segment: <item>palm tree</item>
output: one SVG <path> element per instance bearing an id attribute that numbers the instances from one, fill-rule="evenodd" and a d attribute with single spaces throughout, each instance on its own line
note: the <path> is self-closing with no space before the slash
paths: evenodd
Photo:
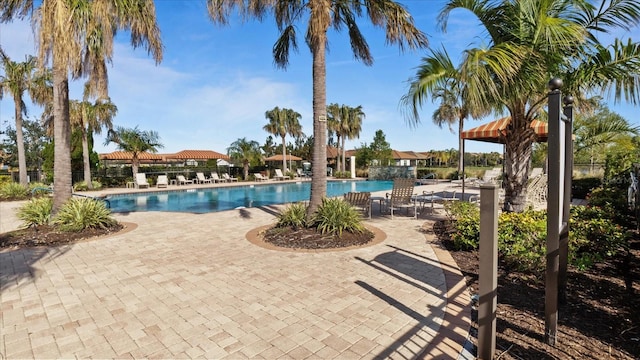
<path id="1" fill-rule="evenodd" d="M 113 127 L 112 120 L 117 112 L 117 107 L 108 99 L 99 99 L 93 104 L 87 100 L 88 91 L 85 91 L 85 98 L 82 102 L 74 101 L 70 101 L 70 119 L 71 123 L 74 127 L 79 128 L 82 134 L 83 161 L 84 167 L 84 179 L 89 189 L 92 189 L 91 166 L 90 167 L 88 140 L 89 134 L 95 133 L 100 134 L 103 127 L 110 129 Z"/>
<path id="2" fill-rule="evenodd" d="M 300 124 L 301 115 L 293 110 L 284 108 L 275 107 L 275 108 L 265 113 L 265 116 L 270 122 L 262 128 L 270 134 L 280 136 L 282 140 L 282 150 L 283 160 L 282 169 L 283 173 L 287 173 L 286 160 L 286 143 L 285 139 L 286 135 L 299 136 L 302 134 L 302 128 Z"/>
<path id="3" fill-rule="evenodd" d="M 525 209 L 529 165 L 535 133 L 529 125 L 542 111 L 547 99 L 547 86 L 551 77 L 558 77 L 564 80 L 563 92 L 573 95 L 579 105 L 585 94 L 613 89 L 615 101 L 625 100 L 636 104 L 640 96 L 640 84 L 637 80 L 640 69 L 640 45 L 629 40 L 626 44 L 616 39 L 610 47 L 604 47 L 596 36 L 616 28 L 628 29 L 638 24 L 640 17 L 640 4 L 635 0 L 602 1 L 599 7 L 588 1 L 540 0 L 526 0 L 516 1 L 506 0 L 489 2 L 485 0 L 449 0 L 437 18 L 444 31 L 450 14 L 455 9 L 465 9 L 474 14 L 483 26 L 488 39 L 482 40 L 488 47 L 467 49 L 459 70 L 468 92 L 465 97 L 470 108 L 493 109 L 506 109 L 511 117 L 510 126 L 506 129 L 504 166 L 506 174 L 505 189 L 505 208 L 520 211 Z"/>
<path id="4" fill-rule="evenodd" d="M 342 141 L 341 145 L 342 161 L 342 171 L 345 172 L 346 170 L 346 158 L 345 140 L 347 139 L 351 140 L 359 138 L 360 133 L 362 129 L 362 122 L 365 116 L 365 114 L 362 109 L 362 106 L 358 106 L 354 108 L 347 106 L 346 118 L 343 122 L 342 127 Z"/>
<path id="5" fill-rule="evenodd" d="M 432 115 L 433 122 L 441 128 L 446 124 L 452 131 L 452 124 L 458 123 L 459 152 L 458 175 L 463 177 L 464 167 L 464 141 L 461 136 L 464 129 L 465 119 L 469 117 L 477 118 L 485 115 L 479 107 L 472 108 L 466 98 L 467 93 L 466 84 L 462 80 L 463 74 L 453 64 L 445 48 L 441 50 L 432 50 L 430 55 L 422 59 L 422 64 L 418 69 L 416 74 L 410 83 L 408 93 L 402 97 L 400 102 L 411 109 L 407 115 L 411 123 L 420 122 L 418 110 L 430 93 L 433 101 L 441 103 Z"/>
<path id="6" fill-rule="evenodd" d="M 261 154 L 260 149 L 260 145 L 257 141 L 249 140 L 245 138 L 239 138 L 230 145 L 227 149 L 227 154 L 234 160 L 242 163 L 243 165 L 244 180 L 248 180 L 249 176 L 249 167 L 251 163 L 259 161 Z"/>
<path id="7" fill-rule="evenodd" d="M 355 58 L 362 61 L 367 65 L 373 65 L 373 59 L 368 45 L 361 33 L 356 20 L 363 12 L 363 8 L 374 26 L 385 29 L 386 42 L 399 44 L 400 50 L 404 50 L 405 46 L 411 49 L 426 47 L 428 43 L 427 36 L 414 26 L 413 19 L 402 5 L 392 0 L 379 0 L 364 2 L 356 0 L 207 0 L 208 13 L 214 23 L 227 24 L 232 11 L 236 8 L 244 19 L 254 18 L 261 19 L 271 12 L 281 33 L 273 48 L 273 54 L 276 66 L 286 68 L 289 62 L 290 49 L 298 49 L 296 22 L 307 20 L 307 28 L 304 37 L 312 55 L 313 99 L 313 129 L 314 143 L 311 194 L 307 215 L 311 217 L 326 195 L 327 182 L 326 166 L 327 120 L 326 101 L 326 61 L 327 31 L 331 27 L 340 32 L 344 25 L 349 31 L 350 42 Z"/>
<path id="8" fill-rule="evenodd" d="M 340 150 L 340 146 L 342 135 L 341 127 L 342 119 L 342 107 L 336 103 L 328 104 L 326 108 L 327 116 L 327 125 L 328 135 L 329 139 L 333 139 L 333 135 L 335 134 L 336 138 L 335 146 Z M 340 155 L 337 158 L 337 169 L 340 170 L 341 163 Z M 334 145 L 329 143 L 328 145 Z"/>
<path id="9" fill-rule="evenodd" d="M 132 172 L 134 177 L 136 176 L 140 164 L 139 155 L 144 152 L 157 153 L 158 149 L 163 148 L 163 146 L 160 142 L 160 138 L 157 132 L 153 131 L 141 131 L 137 126 L 132 129 L 128 128 L 118 127 L 114 130 L 109 129 L 105 142 L 105 146 L 111 143 L 115 143 L 120 150 L 132 153 Z"/>
<path id="10" fill-rule="evenodd" d="M 130 31 L 132 47 L 145 46 L 158 63 L 162 57 L 162 46 L 155 15 L 154 0 L 136 0 L 104 1 L 79 0 L 71 2 L 64 0 L 43 0 L 36 9 L 32 0 L 0 1 L 0 21 L 8 22 L 15 18 L 31 16 L 37 33 L 40 64 L 46 64 L 51 58 L 53 67 L 53 100 L 52 109 L 54 125 L 54 183 L 53 214 L 71 197 L 71 157 L 70 140 L 71 136 L 68 92 L 69 72 L 75 78 L 89 75 L 89 82 L 99 91 L 106 96 L 106 69 L 103 62 L 98 62 L 97 58 L 110 62 L 113 54 L 113 40 L 119 30 Z"/>
<path id="11" fill-rule="evenodd" d="M 27 168 L 24 143 L 23 124 L 23 120 L 22 115 L 27 116 L 28 112 L 23 99 L 24 92 L 27 91 L 33 102 L 37 104 L 44 104 L 49 97 L 51 89 L 50 80 L 50 74 L 47 72 L 37 72 L 37 59 L 32 56 L 27 56 L 24 62 L 18 62 L 12 61 L 0 47 L 0 65 L 4 71 L 4 75 L 0 75 L 0 99 L 2 99 L 5 93 L 12 96 L 14 101 L 16 134 L 16 142 L 18 159 L 19 177 L 20 184 L 27 185 Z"/>

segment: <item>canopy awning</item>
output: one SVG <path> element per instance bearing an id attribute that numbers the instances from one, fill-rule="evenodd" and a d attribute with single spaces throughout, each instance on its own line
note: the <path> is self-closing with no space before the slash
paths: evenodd
<path id="1" fill-rule="evenodd" d="M 462 139 L 498 143 L 505 143 L 504 137 L 506 133 L 506 129 L 512 118 L 508 116 L 479 126 L 462 132 L 460 135 Z M 534 130 L 536 134 L 538 142 L 546 142 L 548 137 L 548 123 L 537 120 L 533 120 L 531 126 Z"/>
<path id="2" fill-rule="evenodd" d="M 279 154 L 275 155 L 265 158 L 264 161 L 281 161 L 283 160 L 283 156 L 282 154 Z M 303 159 L 294 155 L 288 154 L 286 156 L 286 160 L 289 161 L 299 161 Z"/>

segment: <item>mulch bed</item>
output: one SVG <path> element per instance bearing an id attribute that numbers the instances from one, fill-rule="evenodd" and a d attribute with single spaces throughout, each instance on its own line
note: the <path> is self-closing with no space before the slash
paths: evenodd
<path id="1" fill-rule="evenodd" d="M 317 250 L 347 248 L 362 246 L 366 245 L 373 241 L 374 237 L 374 233 L 368 230 L 361 233 L 353 233 L 344 231 L 340 237 L 336 234 L 323 234 L 315 229 L 309 228 L 304 228 L 296 229 L 289 227 L 273 227 L 266 230 L 262 235 L 263 241 L 277 247 L 296 249 Z"/>
<path id="2" fill-rule="evenodd" d="M 559 309 L 557 342 L 555 348 L 545 343 L 544 299 L 545 295 L 544 280 L 529 274 L 508 270 L 499 261 L 498 272 L 497 340 L 496 355 L 501 359 L 640 359 L 640 241 L 637 236 L 631 243 L 632 249 L 627 257 L 619 256 L 616 261 L 608 261 L 591 270 L 583 272 L 571 268 L 568 274 L 567 303 Z M 454 251 L 447 233 L 448 225 L 446 219 L 435 223 L 432 230 L 436 235 L 438 244 L 448 249 L 464 275 L 471 294 L 478 294 L 478 251 Z M 477 312 L 474 306 L 472 313 L 473 328 L 477 330 Z M 477 345 L 476 340 L 473 336 L 472 341 Z"/>
<path id="3" fill-rule="evenodd" d="M 124 224 L 116 224 L 116 225 L 103 229 L 102 228 L 88 229 L 78 232 L 64 232 L 56 230 L 55 227 L 48 225 L 42 225 L 0 234 L 0 249 L 11 248 L 17 248 L 41 246 L 56 246 L 63 245 L 98 237 L 114 234 L 124 229 Z"/>

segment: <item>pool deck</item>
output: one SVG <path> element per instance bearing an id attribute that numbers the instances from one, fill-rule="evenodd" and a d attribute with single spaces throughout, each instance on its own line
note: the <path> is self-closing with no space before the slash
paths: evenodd
<path id="1" fill-rule="evenodd" d="M 146 212 L 113 215 L 129 229 L 115 235 L 66 246 L 0 251 L 0 359 L 27 358 L 195 358 L 222 359 L 414 359 L 472 359 L 472 355 L 464 349 L 470 329 L 470 296 L 460 272 L 449 253 L 437 246 L 430 226 L 440 216 L 437 211 L 423 211 L 418 219 L 377 214 L 365 223 L 381 230 L 387 235 L 381 243 L 359 249 L 323 252 L 278 251 L 257 246 L 247 240 L 246 233 L 274 222 L 279 205 L 202 214 Z M 24 202 L 2 202 L 0 206 L 0 233 L 19 227 L 14 211 Z M 416 186 L 416 193 L 461 190 L 450 183 Z M 152 189 L 119 189 L 84 193 L 99 196 L 115 193 L 156 191 Z M 187 189 L 185 185 L 158 190 Z M 188 185 L 192 188 L 210 187 L 206 185 Z M 237 184 L 214 184 L 214 186 L 233 186 Z M 384 196 L 384 191 L 372 195 Z"/>

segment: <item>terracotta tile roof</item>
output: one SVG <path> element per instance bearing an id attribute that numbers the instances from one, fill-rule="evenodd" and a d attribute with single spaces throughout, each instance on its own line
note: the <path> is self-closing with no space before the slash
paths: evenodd
<path id="1" fill-rule="evenodd" d="M 414 160 L 412 159 L 417 159 L 416 155 L 408 152 L 399 151 L 395 150 L 392 150 L 392 158 L 397 160 L 398 159 L 409 159 Z"/>
<path id="2" fill-rule="evenodd" d="M 280 161 L 280 163 L 283 159 L 283 158 L 282 154 L 278 154 L 276 155 L 275 155 L 265 158 L 264 161 Z M 294 155 L 288 154 L 287 153 L 287 158 L 286 156 L 287 161 L 298 161 L 303 160 L 303 159 Z"/>
<path id="3" fill-rule="evenodd" d="M 196 160 L 221 159 L 230 159 L 227 155 L 210 150 L 184 150 L 174 154 L 167 154 L 165 155 L 167 159 L 182 159 L 187 160 L 191 159 Z"/>
<path id="4" fill-rule="evenodd" d="M 132 152 L 114 151 L 115 152 L 104 154 L 100 154 L 99 157 L 102 160 L 132 160 L 133 156 Z M 141 160 L 163 160 L 163 156 L 159 154 L 154 154 L 146 152 L 138 153 L 138 158 Z"/>
<path id="5" fill-rule="evenodd" d="M 327 150 L 326 155 L 327 159 L 331 159 L 339 157 L 338 156 L 338 149 L 335 147 L 334 147 L 327 145 Z"/>

